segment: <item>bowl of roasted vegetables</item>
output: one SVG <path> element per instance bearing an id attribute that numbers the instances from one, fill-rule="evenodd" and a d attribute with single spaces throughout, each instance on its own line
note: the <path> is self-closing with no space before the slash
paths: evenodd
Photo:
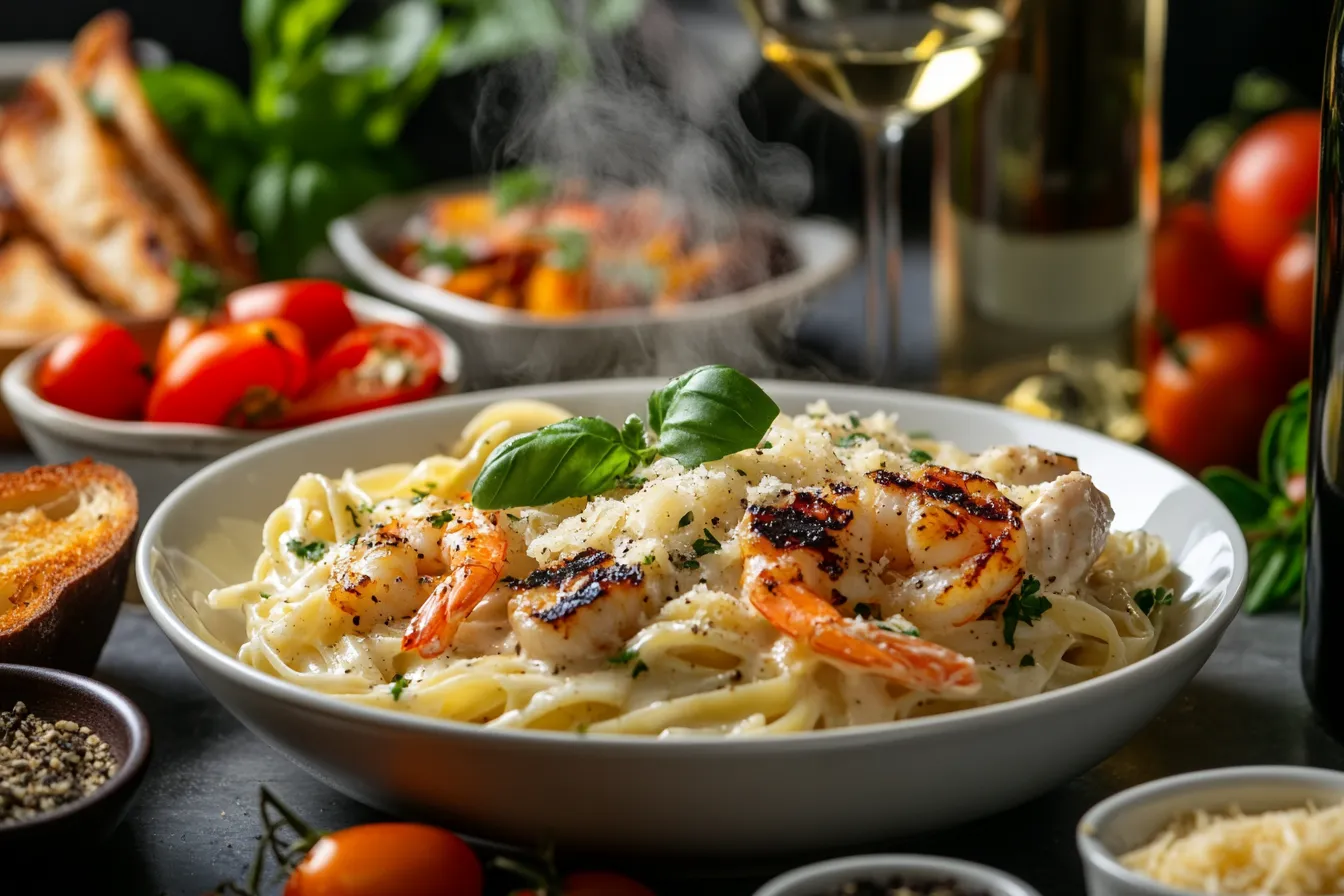
<path id="1" fill-rule="evenodd" d="M 121 324 L 107 320 L 24 351 L 0 376 L 0 392 L 32 449 L 43 463 L 66 463 L 90 456 L 128 471 L 139 490 L 142 515 L 147 516 L 175 485 L 210 462 L 278 431 L 403 404 L 456 390 L 461 361 L 455 342 L 414 313 L 323 280 L 287 280 L 253 285 L 183 310 L 171 319 Z"/>
<path id="2" fill-rule="evenodd" d="M 488 184 L 436 186 L 411 195 L 382 198 L 331 224 L 330 244 L 349 271 L 381 296 L 413 309 L 461 338 L 472 385 L 674 371 L 705 362 L 732 361 L 745 369 L 777 357 L 777 348 L 792 335 L 807 299 L 849 269 L 857 255 L 857 241 L 847 228 L 821 219 L 779 219 L 757 210 L 699 208 L 654 188 L 598 188 L 581 181 L 555 182 L 533 169 L 519 169 L 499 175 Z"/>

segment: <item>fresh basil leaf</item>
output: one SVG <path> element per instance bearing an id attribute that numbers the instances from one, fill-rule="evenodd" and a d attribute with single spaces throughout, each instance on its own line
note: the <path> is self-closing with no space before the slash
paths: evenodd
<path id="1" fill-rule="evenodd" d="M 638 454 L 647 450 L 647 434 L 643 422 L 638 415 L 630 414 L 624 422 L 620 435 L 622 443 L 634 453 Z"/>
<path id="2" fill-rule="evenodd" d="M 621 441 L 621 434 L 613 425 L 599 418 L 579 417 L 552 424 L 535 431 L 514 436 L 499 445 L 490 455 L 472 487 L 472 503 L 483 509 L 500 509 L 520 506 L 549 504 L 567 498 L 599 494 L 611 488 L 618 477 L 626 472 L 637 458 Z"/>
<path id="3" fill-rule="evenodd" d="M 1275 463 L 1280 453 L 1279 442 L 1281 431 L 1285 422 L 1287 411 L 1285 407 L 1278 407 L 1268 417 L 1263 429 L 1258 452 L 1258 470 L 1261 483 L 1270 484 L 1277 481 Z"/>
<path id="4" fill-rule="evenodd" d="M 1307 414 L 1292 408 L 1289 413 L 1282 437 L 1280 450 L 1283 461 L 1283 477 L 1277 484 L 1281 490 L 1286 490 L 1287 480 L 1297 474 L 1304 473 L 1307 469 L 1310 438 L 1310 424 Z"/>
<path id="5" fill-rule="evenodd" d="M 551 180 L 543 171 L 533 168 L 519 168 L 498 173 L 492 180 L 491 191 L 495 203 L 496 213 L 502 215 L 520 206 L 545 199 L 550 196 L 553 188 Z"/>
<path id="6" fill-rule="evenodd" d="M 675 458 L 687 469 L 757 446 L 780 412 L 778 406 L 754 381 L 732 368 L 720 365 L 711 365 L 698 368 L 676 378 L 650 396 L 648 404 L 649 425 L 658 438 L 655 446 L 660 454 Z"/>
<path id="7" fill-rule="evenodd" d="M 1288 564 L 1294 551 L 1294 546 L 1273 541 L 1265 551 L 1259 565 L 1259 570 L 1254 574 L 1245 599 L 1245 608 L 1248 613 L 1257 613 L 1272 608 L 1272 596 L 1278 579 Z"/>
<path id="8" fill-rule="evenodd" d="M 1287 560 L 1274 585 L 1271 595 L 1277 605 L 1296 604 L 1302 587 L 1305 564 L 1305 545 L 1290 540 L 1286 542 L 1288 549 Z"/>
<path id="9" fill-rule="evenodd" d="M 1303 380 L 1292 387 L 1288 396 L 1289 403 L 1301 403 L 1305 405 L 1309 403 L 1310 389 L 1310 380 Z"/>
<path id="10" fill-rule="evenodd" d="M 1205 485 L 1223 502 L 1239 525 L 1246 526 L 1262 521 L 1270 510 L 1270 496 L 1265 487 L 1234 469 L 1225 467 L 1214 467 L 1205 470 L 1201 477 Z"/>

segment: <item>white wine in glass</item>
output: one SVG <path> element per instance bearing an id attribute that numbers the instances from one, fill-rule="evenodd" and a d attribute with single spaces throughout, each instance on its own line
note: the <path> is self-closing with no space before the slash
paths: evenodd
<path id="1" fill-rule="evenodd" d="M 788 74 L 805 92 L 858 127 L 865 157 L 868 284 L 865 307 L 866 351 L 864 378 L 880 382 L 894 371 L 899 277 L 898 149 L 905 130 L 921 116 L 953 98 L 982 73 L 985 54 L 1004 33 L 1016 10 L 1017 0 L 948 0 L 742 0 L 745 16 L 760 42 L 764 58 Z"/>

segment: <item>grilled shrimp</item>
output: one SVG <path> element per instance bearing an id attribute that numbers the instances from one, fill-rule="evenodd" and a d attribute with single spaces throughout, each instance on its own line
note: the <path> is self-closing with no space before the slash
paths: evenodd
<path id="1" fill-rule="evenodd" d="M 1023 512 L 1022 518 L 1029 546 L 1028 563 L 1035 574 L 1056 590 L 1071 590 L 1083 582 L 1106 544 L 1114 514 L 1107 496 L 1097 488 L 1090 477 L 1080 472 L 1071 472 L 1041 487 Z"/>
<path id="2" fill-rule="evenodd" d="M 854 522 L 854 510 L 804 491 L 780 506 L 752 505 L 740 524 L 739 535 L 743 560 L 742 588 L 756 610 L 785 635 L 805 644 L 828 660 L 887 677 L 911 689 L 948 695 L 974 693 L 980 686 L 973 659 L 916 636 L 881 627 L 881 623 L 846 617 L 823 596 L 842 573 L 847 558 L 835 536 Z M 853 488 L 834 489 L 840 502 L 853 505 Z"/>
<path id="3" fill-rule="evenodd" d="M 607 553 L 589 548 L 571 558 L 535 571 L 524 579 L 507 580 L 507 584 L 518 593 L 510 602 L 510 615 L 513 629 L 520 645 L 529 656 L 559 665 L 612 656 L 639 630 L 645 606 L 644 575 L 640 568 L 618 563 Z"/>
<path id="4" fill-rule="evenodd" d="M 1077 458 L 1029 445 L 1025 446 L 1002 446 L 991 448 L 976 456 L 972 464 L 974 471 L 1006 485 L 1027 486 L 1043 484 L 1079 470 Z"/>
<path id="5" fill-rule="evenodd" d="M 499 524 L 498 513 L 481 511 L 468 504 L 462 504 L 453 511 L 453 517 L 444 525 L 438 538 L 438 549 L 447 572 L 414 615 L 403 638 L 402 650 L 418 650 L 422 657 L 430 658 L 438 655 L 450 646 L 462 622 L 493 588 L 500 578 L 508 553 L 508 537 Z"/>
<path id="6" fill-rule="evenodd" d="M 1001 493 L 992 481 L 982 476 L 928 464 L 907 475 L 880 469 L 869 473 L 860 498 L 874 512 L 874 556 L 885 556 L 901 578 L 891 590 L 900 613 L 919 626 L 941 627 L 963 625 L 979 618 L 994 604 L 1008 597 L 1024 576 L 1027 547 L 1020 508 Z"/>
<path id="7" fill-rule="evenodd" d="M 402 616 L 414 612 L 424 598 L 424 579 L 441 576 L 446 569 L 436 543 L 438 535 L 424 520 L 393 521 L 364 533 L 351 545 L 338 547 L 328 591 L 328 599 L 342 611 L 357 618 L 362 614 L 371 618 L 384 615 Z"/>

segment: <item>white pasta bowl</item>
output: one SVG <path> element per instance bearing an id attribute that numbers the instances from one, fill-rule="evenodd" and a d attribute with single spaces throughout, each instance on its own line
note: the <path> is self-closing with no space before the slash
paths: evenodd
<path id="1" fill-rule="evenodd" d="M 1203 485 L 1154 455 L 1083 430 L 965 401 L 889 390 L 781 382 L 762 383 L 786 413 L 801 413 L 809 401 L 825 398 L 837 411 L 897 411 L 906 431 L 927 430 L 973 451 L 1000 444 L 1036 444 L 1074 455 L 1114 502 L 1117 528 L 1144 528 L 1164 538 L 1170 547 L 1180 585 L 1177 602 L 1166 609 L 1162 638 L 1154 655 L 1100 678 L 1017 701 L 893 723 L 779 736 L 654 738 L 488 728 L 348 703 L 283 681 L 236 660 L 242 623 L 204 603 L 210 589 L 248 579 L 261 546 L 262 523 L 305 471 L 332 475 L 441 452 L 477 411 L 502 398 L 535 398 L 616 421 L 639 409 L 659 381 L 638 379 L 542 386 L 451 397 L 281 435 L 231 455 L 191 478 L 164 501 L 145 526 L 135 568 L 150 612 L 203 684 L 257 735 L 321 779 L 348 795 L 396 814 L 433 819 L 486 838 L 612 851 L 706 856 L 757 855 L 857 843 L 922 832 L 980 817 L 1024 802 L 1078 775 L 1116 750 L 1175 696 L 1206 662 L 1241 603 L 1247 571 L 1246 546 L 1231 515 Z"/>
<path id="2" fill-rule="evenodd" d="M 849 270 L 858 256 L 858 240 L 847 227 L 822 219 L 791 219 L 782 223 L 784 234 L 799 258 L 798 269 L 740 292 L 664 308 L 611 309 L 562 318 L 548 318 L 463 297 L 402 274 L 380 256 L 427 198 L 468 189 L 482 189 L 481 183 L 436 185 L 407 195 L 381 197 L 351 215 L 334 220 L 327 231 L 331 247 L 346 269 L 376 294 L 416 311 L 457 338 L 464 348 L 466 377 L 471 388 L 622 375 L 673 375 L 700 365 L 732 358 L 735 366 L 750 375 L 767 375 L 779 369 L 774 359 L 803 316 L 806 302 Z"/>
<path id="3" fill-rule="evenodd" d="M 1125 867 L 1119 857 L 1149 843 L 1174 822 L 1198 810 L 1221 814 L 1234 807 L 1247 814 L 1304 808 L 1308 803 L 1320 808 L 1344 802 L 1344 773 L 1333 770 L 1294 766 L 1242 766 L 1208 770 L 1164 778 L 1125 790 L 1097 804 L 1082 817 L 1077 830 L 1077 845 L 1083 860 L 1088 896 L 1190 896 L 1192 891 L 1171 887 Z"/>

